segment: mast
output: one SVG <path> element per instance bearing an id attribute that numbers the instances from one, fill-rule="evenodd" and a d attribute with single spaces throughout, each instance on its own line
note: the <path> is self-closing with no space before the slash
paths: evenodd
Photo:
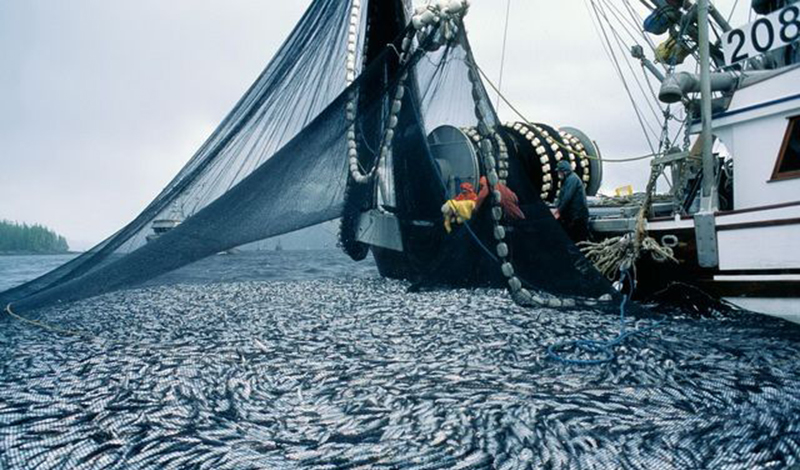
<path id="1" fill-rule="evenodd" d="M 700 89 L 701 93 L 702 145 L 703 179 L 700 210 L 694 217 L 698 260 L 701 267 L 712 268 L 719 265 L 718 246 L 716 232 L 715 213 L 718 208 L 718 195 L 716 189 L 715 161 L 712 151 L 712 105 L 710 59 L 709 18 L 709 0 L 698 0 L 698 43 L 700 55 Z"/>
<path id="2" fill-rule="evenodd" d="M 712 132 L 712 105 L 710 61 L 709 16 L 709 0 L 698 0 L 698 35 L 700 58 L 700 78 L 702 131 L 701 135 L 702 143 L 703 174 L 702 197 L 702 211 L 713 211 L 717 209 L 713 192 L 715 180 L 715 164 L 712 152 L 713 139 Z"/>

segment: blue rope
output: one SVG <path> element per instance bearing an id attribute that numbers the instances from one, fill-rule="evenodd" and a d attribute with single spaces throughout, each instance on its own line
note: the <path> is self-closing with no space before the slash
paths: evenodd
<path id="1" fill-rule="evenodd" d="M 646 333 L 663 325 L 666 320 L 660 320 L 647 327 L 626 331 L 626 307 L 631 298 L 634 289 L 635 283 L 627 271 L 622 271 L 621 283 L 624 289 L 625 281 L 630 281 L 630 291 L 624 295 L 620 307 L 620 331 L 617 337 L 612 340 L 606 341 L 583 339 L 565 341 L 549 346 L 547 351 L 550 358 L 566 364 L 584 366 L 604 364 L 613 361 L 616 356 L 614 349 L 631 336 Z M 564 357 L 563 351 L 570 348 L 601 357 L 595 359 L 575 359 Z"/>

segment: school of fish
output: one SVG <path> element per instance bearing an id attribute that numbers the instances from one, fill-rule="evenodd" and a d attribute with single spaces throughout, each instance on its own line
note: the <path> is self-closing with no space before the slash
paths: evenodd
<path id="1" fill-rule="evenodd" d="M 4 316 L 0 323 L 0 469 L 538 469 L 788 469 L 800 461 L 800 326 L 742 312 L 708 317 L 670 313 L 663 325 L 626 339 L 616 350 L 613 362 L 595 366 L 570 365 L 548 357 L 547 346 L 568 339 L 611 339 L 620 331 L 619 314 L 585 308 L 529 310 L 515 306 L 501 290 L 467 290 L 409 293 L 404 283 L 374 279 L 330 280 L 157 286 L 121 292 L 34 313 L 34 317 L 61 328 L 83 332 L 85 336 L 64 335 Z M 653 318 L 631 319 L 629 328 L 646 327 Z"/>

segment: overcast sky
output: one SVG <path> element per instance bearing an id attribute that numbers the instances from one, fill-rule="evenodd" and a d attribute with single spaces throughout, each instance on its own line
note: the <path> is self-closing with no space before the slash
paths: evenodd
<path id="1" fill-rule="evenodd" d="M 0 218 L 48 225 L 67 237 L 75 249 L 84 249 L 105 238 L 134 217 L 179 170 L 259 74 L 310 3 L 306 0 L 283 2 L 271 0 L 0 0 Z M 623 88 L 603 50 L 583 0 L 512 0 L 503 90 L 530 120 L 580 128 L 598 142 L 606 157 L 615 158 L 649 152 Z M 502 0 L 475 0 L 466 23 L 479 64 L 494 78 L 499 74 L 506 1 Z M 631 183 L 641 190 L 647 175 L 647 162 L 625 167 L 606 165 L 605 189 Z M 517 119 L 505 106 L 500 111 L 504 121 Z"/>

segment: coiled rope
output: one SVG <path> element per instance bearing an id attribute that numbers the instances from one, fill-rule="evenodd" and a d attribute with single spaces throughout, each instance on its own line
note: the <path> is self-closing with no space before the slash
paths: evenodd
<path id="1" fill-rule="evenodd" d="M 652 202 L 656 181 L 661 172 L 660 167 L 653 167 L 645 193 L 645 198 L 640 207 L 636 219 L 636 225 L 634 230 L 624 235 L 598 242 L 585 241 L 577 244 L 581 251 L 595 266 L 604 275 L 611 280 L 615 278 L 617 273 L 631 269 L 635 271 L 637 261 L 645 251 L 657 262 L 665 262 L 669 261 L 677 264 L 678 260 L 674 256 L 672 248 L 660 244 L 648 234 L 646 226 L 647 218 Z"/>
<path id="2" fill-rule="evenodd" d="M 620 345 L 628 338 L 634 335 L 644 334 L 663 325 L 667 320 L 658 320 L 649 326 L 628 331 L 626 324 L 626 307 L 635 289 L 635 282 L 627 270 L 622 272 L 621 281 L 623 288 L 626 280 L 630 281 L 630 288 L 627 294 L 624 294 L 620 306 L 620 315 L 619 320 L 620 330 L 618 335 L 614 339 L 606 341 L 584 339 L 570 340 L 554 344 L 548 347 L 547 351 L 550 358 L 564 364 L 584 366 L 596 365 L 608 363 L 614 360 L 616 356 L 615 348 Z M 577 359 L 564 356 L 569 349 L 601 357 L 593 359 Z"/>

